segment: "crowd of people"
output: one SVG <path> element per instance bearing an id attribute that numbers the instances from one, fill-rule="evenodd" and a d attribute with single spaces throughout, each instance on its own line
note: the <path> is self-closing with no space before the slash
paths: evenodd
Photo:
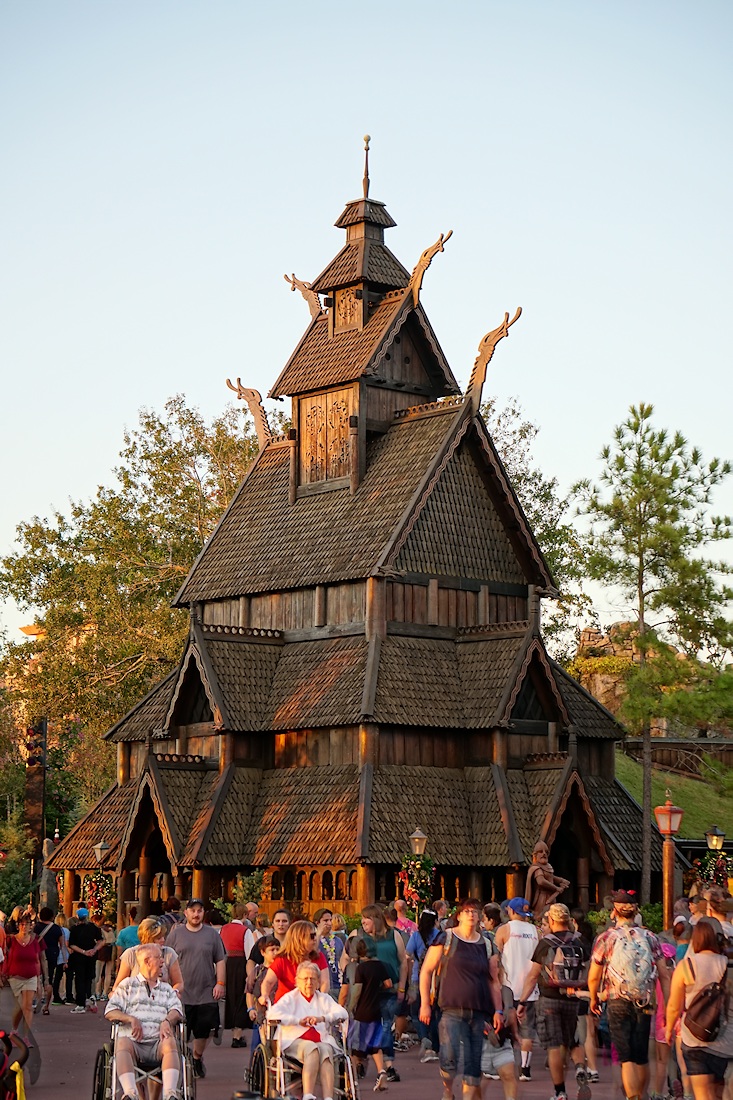
<path id="1" fill-rule="evenodd" d="M 333 1096 L 334 1027 L 341 1028 L 358 1077 L 366 1080 L 373 1062 L 375 1093 L 401 1081 L 396 1056 L 418 1043 L 421 1063 L 437 1062 L 445 1100 L 452 1098 L 459 1071 L 465 1100 L 480 1100 L 482 1087 L 497 1080 L 506 1100 L 516 1100 L 522 1082 L 535 1080 L 537 1052 L 553 1090 L 552 1100 L 567 1100 L 569 1078 L 580 1100 L 588 1100 L 600 1077 L 598 1047 L 609 1048 L 617 1096 L 635 1100 L 721 1100 L 726 1075 L 733 1058 L 733 1025 L 728 1026 L 728 959 L 733 956 L 732 900 L 721 887 L 712 887 L 675 903 L 674 928 L 657 936 L 644 926 L 634 894 L 618 891 L 605 900 L 606 919 L 593 929 L 583 913 L 554 900 L 538 914 L 523 896 L 485 905 L 469 897 L 452 909 L 440 899 L 411 919 L 401 898 L 391 906 L 367 905 L 349 932 L 344 917 L 323 906 L 309 919 L 296 919 L 283 907 L 268 920 L 254 903 L 233 905 L 230 920 L 205 909 L 202 899 L 168 899 L 161 914 L 138 921 L 134 908 L 121 932 L 80 906 L 74 918 L 21 906 L 0 923 L 1 973 L 16 999 L 13 1027 L 30 1032 L 33 1013 L 68 1005 L 73 1013 L 99 1012 L 119 1024 L 119 1070 L 125 1100 L 137 1100 L 132 1061 L 153 1056 L 162 1064 L 164 1100 L 177 1100 L 179 1068 L 173 1032 L 180 1020 L 192 1042 L 193 1073 L 205 1077 L 207 1046 L 230 1031 L 232 1048 L 250 1047 L 249 1063 L 267 1024 L 277 1027 L 281 1046 L 302 1063 L 304 1100 L 315 1100 L 317 1086 L 326 1100 Z M 233 1085 L 244 1067 L 233 1068 Z"/>

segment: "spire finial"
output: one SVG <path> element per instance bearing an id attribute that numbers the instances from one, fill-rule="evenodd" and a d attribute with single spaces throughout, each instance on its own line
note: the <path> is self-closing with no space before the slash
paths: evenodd
<path id="1" fill-rule="evenodd" d="M 369 195 L 369 153 L 370 135 L 366 134 L 364 135 L 365 151 L 365 165 L 363 181 L 363 195 L 364 199 L 367 199 Z"/>

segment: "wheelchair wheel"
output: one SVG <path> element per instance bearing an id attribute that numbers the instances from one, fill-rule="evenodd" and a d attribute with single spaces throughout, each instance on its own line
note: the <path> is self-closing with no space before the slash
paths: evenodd
<path id="1" fill-rule="evenodd" d="M 195 1100 L 196 1094 L 196 1079 L 193 1072 L 193 1056 L 190 1048 L 186 1046 L 183 1053 L 182 1066 L 183 1081 L 180 1084 L 180 1089 L 184 1100 Z"/>
<path id="2" fill-rule="evenodd" d="M 106 1043 L 97 1053 L 94 1071 L 93 1100 L 113 1100 L 111 1075 L 112 1071 L 112 1048 L 110 1043 Z"/>
<path id="3" fill-rule="evenodd" d="M 264 1047 L 260 1045 L 255 1049 L 249 1071 L 249 1079 L 250 1089 L 258 1095 L 262 1097 L 267 1097 L 271 1094 L 268 1091 L 268 1074 L 267 1059 Z"/>

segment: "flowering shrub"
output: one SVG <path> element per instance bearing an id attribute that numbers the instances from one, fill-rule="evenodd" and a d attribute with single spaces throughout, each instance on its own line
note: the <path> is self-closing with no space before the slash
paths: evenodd
<path id="1" fill-rule="evenodd" d="M 426 853 L 420 857 L 409 853 L 402 857 L 402 870 L 398 874 L 398 879 L 402 886 L 402 893 L 409 906 L 416 908 L 428 905 L 431 901 L 433 881 L 436 865 L 430 856 Z"/>
<path id="2" fill-rule="evenodd" d="M 91 875 L 87 875 L 84 879 L 82 887 L 82 898 L 93 919 L 101 918 L 105 913 L 116 909 L 117 899 L 112 876 L 99 871 Z"/>
<path id="3" fill-rule="evenodd" d="M 693 861 L 693 867 L 700 881 L 706 885 L 717 884 L 727 889 L 729 878 L 733 877 L 733 859 L 722 852 L 709 850 L 704 856 Z"/>

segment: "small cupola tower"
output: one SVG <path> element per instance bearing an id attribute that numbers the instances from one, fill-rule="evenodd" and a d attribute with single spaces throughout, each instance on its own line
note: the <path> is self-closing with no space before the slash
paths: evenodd
<path id="1" fill-rule="evenodd" d="M 379 304 L 386 292 L 407 287 L 410 275 L 384 242 L 384 229 L 396 226 L 384 203 L 369 198 L 369 135 L 365 135 L 365 164 L 362 198 L 349 202 L 335 225 L 346 230 L 346 244 L 315 280 L 311 287 L 316 293 L 326 295 L 326 304 L 329 308 L 329 334 L 333 339 L 341 332 L 365 328 L 373 309 Z"/>

